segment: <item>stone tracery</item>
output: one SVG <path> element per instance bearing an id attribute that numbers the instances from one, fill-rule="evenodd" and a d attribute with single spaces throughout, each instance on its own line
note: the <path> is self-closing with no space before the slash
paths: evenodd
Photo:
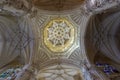
<path id="1" fill-rule="evenodd" d="M 49 33 L 49 35 L 48 39 L 51 40 L 54 46 L 59 45 L 64 45 L 67 39 L 69 40 L 70 38 L 70 27 L 69 29 L 68 25 L 65 25 L 67 24 L 63 21 L 59 23 L 55 22 L 54 21 L 52 27 L 48 29 Z"/>
<path id="2" fill-rule="evenodd" d="M 9 2 L 7 3 L 13 3 L 8 6 L 13 6 L 13 8 L 17 9 L 19 14 L 19 12 L 22 12 L 18 10 L 20 10 L 21 10 L 28 13 L 21 13 L 24 14 L 24 18 L 23 17 L 21 18 L 26 19 L 25 15 L 26 16 L 29 18 L 26 22 L 21 25 L 18 25 L 23 29 L 25 33 L 29 33 L 26 35 L 28 36 L 25 36 L 21 34 L 21 36 L 24 36 L 25 38 L 25 42 L 23 41 L 22 43 L 26 45 L 25 47 L 21 45 L 20 46 L 21 48 L 19 49 L 23 49 L 24 55 L 23 55 L 26 59 L 24 60 L 28 60 L 28 61 L 31 65 L 29 66 L 34 66 L 37 70 L 38 72 L 39 70 L 39 68 L 37 68 L 40 61 L 40 65 L 42 65 L 48 61 L 46 60 L 53 60 L 51 59 L 57 57 L 53 55 L 55 54 L 52 54 L 53 57 L 51 58 L 48 54 L 51 53 L 48 51 L 47 51 L 45 47 L 40 47 L 44 45 L 43 43 L 40 43 L 41 39 L 44 39 L 41 37 L 43 34 L 41 30 L 43 28 L 44 24 L 43 22 L 48 21 L 46 20 L 50 18 L 48 17 L 52 17 L 56 18 L 56 14 L 57 16 L 59 12 L 51 12 L 52 15 L 47 14 L 46 10 L 45 12 L 44 10 L 42 11 L 46 13 L 45 14 L 39 13 L 44 16 L 38 16 L 37 12 L 38 12 L 39 12 L 39 8 L 38 10 L 37 7 L 31 8 L 30 6 L 24 6 L 24 0 L 18 5 L 17 6 L 14 2 L 14 0 L 12 0 Z M 85 47 L 82 44 L 84 43 L 84 39 L 80 39 L 82 38 L 81 37 L 83 38 L 84 34 L 83 31 L 84 33 L 85 28 L 84 28 L 86 23 L 87 25 L 87 20 L 89 19 L 89 15 L 91 14 L 85 14 L 83 6 L 82 7 L 82 11 L 80 7 L 79 11 L 77 8 L 76 12 L 72 13 L 69 14 L 69 10 L 66 14 L 60 12 L 60 15 L 64 16 L 62 17 L 68 16 L 69 21 L 67 22 L 71 22 L 74 23 L 76 27 L 79 27 L 76 29 L 82 29 L 80 30 L 81 32 L 81 34 L 79 34 L 80 33 L 79 31 L 75 30 L 75 33 L 78 33 L 77 38 L 78 37 L 80 37 L 77 44 L 79 44 L 79 50 L 77 51 L 76 52 L 73 48 L 77 46 L 76 45 L 72 47 L 69 51 L 71 54 L 70 53 L 67 57 L 63 55 L 56 55 L 58 56 L 61 58 L 68 58 L 68 62 L 67 60 L 68 63 L 70 59 L 71 60 L 76 63 L 73 64 L 78 64 L 80 62 L 85 63 L 81 61 L 83 60 L 88 61 L 86 60 L 85 49 L 84 51 Z M 71 41 L 71 37 L 74 37 L 73 40 L 74 40 L 75 36 L 73 35 L 71 35 L 71 31 L 73 28 L 68 25 L 64 20 L 60 22 L 54 21 L 53 20 L 52 25 L 49 26 L 46 30 L 48 35 L 47 36 L 46 40 L 47 40 L 54 46 L 54 50 L 57 46 L 64 46 L 70 39 Z M 97 5 L 91 6 L 85 7 L 88 11 L 92 10 L 94 12 L 95 9 L 99 9 L 100 7 L 104 7 L 102 6 L 104 5 L 100 5 L 104 2 L 99 2 L 102 1 L 104 0 L 98 0 Z M 32 38 L 28 37 L 30 35 L 28 34 L 32 35 L 29 32 L 33 30 L 30 30 L 30 29 L 36 30 L 36 31 Z M 32 9 L 34 10 L 36 8 L 37 11 L 35 13 L 33 17 L 29 17 L 28 15 L 31 15 Z M 87 71 L 80 74 L 86 75 L 84 74 L 88 73 L 90 72 L 86 70 Z M 61 51 L 61 50 L 57 52 L 60 52 L 64 54 L 64 53 L 66 50 Z M 30 53 L 30 49 L 32 51 L 34 45 L 35 49 L 32 53 L 31 51 Z M 3 7 L 3 11 L 4 9 L 9 11 L 9 9 L 6 9 L 6 7 Z M 34 26 L 30 26 L 29 23 L 30 23 L 34 24 Z M 62 60 L 60 59 L 55 59 L 57 60 L 61 62 L 62 62 Z M 10 12 L 13 12 L 13 14 L 17 13 L 15 12 L 10 10 Z M 65 74 L 61 71 L 60 69 L 61 74 Z M 73 42 L 72 40 L 70 43 L 71 45 Z M 34 44 L 32 44 L 32 48 L 31 46 L 31 43 L 36 43 Z M 34 58 L 30 57 L 32 56 L 36 56 Z M 81 65 L 79 65 L 79 67 L 84 67 Z M 14 15 L 15 16 L 18 18 L 18 15 Z M 32 70 L 26 70 L 29 72 Z M 35 64 L 32 63 L 34 60 Z M 65 46 L 63 49 L 64 49 L 67 47 Z M 78 59 L 81 57 L 83 59 Z M 74 41 L 75 42 L 77 42 L 77 40 Z M 41 59 L 43 60 L 39 60 L 39 58 Z M 28 0 L 29 3 L 30 0 Z M 98 7 L 99 5 L 101 6 L 99 7 Z M 90 79 L 91 78 L 87 79 L 90 80 Z M 33 42 L 30 41 L 32 40 Z M 80 40 L 80 44 L 79 41 L 79 40 Z M 53 53 L 54 53 L 54 51 L 52 52 Z M 96 3 L 95 1 L 94 3 Z M 89 11 L 88 13 L 90 13 Z M 26 23 L 27 21 L 28 23 Z M 27 25 L 27 29 L 26 27 Z M 34 29 L 32 28 L 34 27 Z M 27 40 L 27 44 L 26 42 Z M 27 79 L 26 77 L 25 79 Z M 62 79 L 61 77 L 60 79 Z M 79 14 L 76 14 L 77 13 Z M 28 21 L 29 20 L 31 21 Z M 31 59 L 28 59 L 29 58 Z M 38 59 L 35 59 L 36 58 Z M 64 62 L 64 59 L 63 61 Z M 58 68 L 57 69 L 58 71 Z"/>
<path id="3" fill-rule="evenodd" d="M 75 33 L 74 34 L 75 30 L 72 24 L 66 19 L 62 18 L 57 18 L 59 19 L 54 19 L 49 22 L 44 29 L 44 42 L 45 44 L 51 51 L 56 52 L 62 52 L 67 50 L 71 45 L 72 44 L 73 44 Z"/>

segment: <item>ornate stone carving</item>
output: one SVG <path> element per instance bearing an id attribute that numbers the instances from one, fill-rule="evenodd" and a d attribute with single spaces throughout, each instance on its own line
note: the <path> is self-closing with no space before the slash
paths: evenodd
<path id="1" fill-rule="evenodd" d="M 70 10 L 75 8 L 81 5 L 85 0 L 73 0 L 75 1 L 71 0 L 33 0 L 33 2 L 34 6 L 35 6 L 41 9 L 46 10 L 53 11 L 57 11 Z"/>
<path id="2" fill-rule="evenodd" d="M 118 0 L 87 0 L 85 5 L 86 9 L 88 12 L 92 12 L 99 13 L 103 11 L 111 8 L 116 6 L 120 4 L 120 1 Z"/>
<path id="3" fill-rule="evenodd" d="M 79 78 L 82 80 L 83 80 L 83 78 L 80 70 L 75 67 L 63 65 L 57 64 L 59 65 L 52 66 L 42 70 L 40 70 L 36 77 L 37 79 L 38 80 L 40 79 L 41 80 L 44 78 L 44 80 L 48 79 L 51 80 L 75 80 L 76 78 L 80 79 Z"/>
<path id="4" fill-rule="evenodd" d="M 86 27 L 86 23 L 89 18 L 90 13 L 86 15 L 84 11 L 85 8 L 93 11 L 98 8 L 103 6 L 101 1 L 104 1 L 102 0 L 96 0 L 97 2 L 96 8 L 95 8 L 92 6 L 87 6 L 84 8 L 78 10 L 78 13 L 77 10 L 73 13 L 68 11 L 67 12 L 66 14 L 57 12 L 57 11 L 64 10 L 68 10 L 72 9 L 77 6 L 76 5 L 76 3 L 72 3 L 72 0 L 70 1 L 63 2 L 63 0 L 57 1 L 58 0 L 52 2 L 51 0 L 32 0 L 35 1 L 37 2 L 42 1 L 39 3 L 44 3 L 43 5 L 49 4 L 51 5 L 52 4 L 52 6 L 47 6 L 44 7 L 38 4 L 37 6 L 35 2 L 34 7 L 40 7 L 39 8 L 32 12 L 31 10 L 32 6 L 32 3 L 30 4 L 26 2 L 32 1 L 30 0 L 7 0 L 3 3 L 6 7 L 7 5 L 7 8 L 12 6 L 12 9 L 10 8 L 7 10 L 10 12 L 9 10 L 13 10 L 13 13 L 15 12 L 16 13 L 13 9 L 15 9 L 19 11 L 23 11 L 28 12 L 27 17 L 25 16 L 27 15 L 22 16 L 24 22 L 25 19 L 25 22 L 25 23 L 20 26 L 19 24 L 20 30 L 21 31 L 19 31 L 13 35 L 14 34 L 10 35 L 14 38 L 10 39 L 15 41 L 11 44 L 14 45 L 15 43 L 15 47 L 16 49 L 19 44 L 20 53 L 21 52 L 21 48 L 24 52 L 25 50 L 24 55 L 26 59 L 25 61 L 29 62 L 29 61 L 33 62 L 32 66 L 37 69 L 41 69 L 45 67 L 49 67 L 49 66 L 58 64 L 59 62 L 61 65 L 66 64 L 70 64 L 76 66 L 80 68 L 82 63 L 83 62 L 81 61 L 86 59 L 85 51 L 84 43 L 84 39 L 80 39 L 80 38 L 84 38 L 84 34 L 85 28 L 82 27 Z M 45 14 L 40 13 L 39 9 L 43 9 L 43 13 L 45 9 L 49 11 L 53 10 L 55 14 L 50 13 L 50 14 L 46 12 Z M 64 74 L 63 69 L 61 69 L 60 65 L 56 70 L 61 72 L 59 73 L 54 73 L 61 77 L 62 74 Z M 23 80 L 24 76 L 28 77 L 32 74 L 28 75 L 29 71 L 28 69 L 27 72 L 25 72 L 26 75 L 23 74 L 23 78 L 20 80 Z M 88 70 L 84 68 L 83 67 L 83 72 L 84 74 L 88 74 L 89 73 L 84 70 Z M 67 6 L 70 5 L 67 3 L 75 4 L 75 6 Z M 54 53 L 60 53 L 60 55 L 55 55 L 53 58 Z M 102 37 L 101 33 L 98 37 L 101 39 L 101 35 Z M 62 59 L 57 59 L 56 56 L 58 57 L 58 56 Z M 32 32 L 33 29 L 34 33 L 33 34 L 29 33 Z M 9 30 L 14 31 L 11 29 L 15 29 L 14 27 Z M 78 47 L 81 47 L 76 50 L 74 50 Z M 9 51 L 13 54 L 14 49 L 13 51 Z M 81 3 L 78 3 L 77 5 L 81 5 Z M 0 9 L 4 8 L 3 5 Z M 25 18 L 29 17 L 31 18 L 27 19 Z M 30 43 L 34 43 L 34 41 L 36 45 Z M 85 75 L 86 78 L 89 75 Z M 44 25 L 48 22 L 45 27 Z M 80 0 L 82 2 L 85 0 Z M 36 57 L 31 57 L 33 55 Z M 59 3 L 57 6 L 56 3 Z M 58 16 L 61 16 L 59 19 Z M 32 49 L 35 49 L 33 52 Z M 91 0 L 91 1 L 95 1 L 95 0 Z M 73 77 L 77 77 L 76 75 Z M 29 23 L 26 22 L 30 21 L 29 22 Z M 76 23 L 75 24 L 75 25 L 72 24 Z M 3 29 L 7 30 L 4 28 L 3 28 Z M 28 78 L 24 79 L 26 80 Z M 48 2 L 50 3 L 45 3 Z M 55 6 L 53 6 L 54 5 L 55 3 Z M 22 22 L 21 20 L 20 23 Z M 1 30 L 2 32 L 2 27 Z M 16 35 L 18 34 L 19 36 Z M 17 36 L 16 38 L 14 37 Z M 84 55 L 81 54 L 83 53 Z M 52 58 L 51 56 L 52 53 Z"/>
<path id="5" fill-rule="evenodd" d="M 6 0 L 2 3 L 9 6 L 12 6 L 17 9 L 28 10 L 30 9 L 30 3 L 29 5 L 30 1 L 29 2 L 24 0 Z M 32 4 L 31 3 L 31 5 L 32 5 Z"/>
<path id="6" fill-rule="evenodd" d="M 53 22 L 52 26 L 50 26 L 52 27 L 48 29 L 48 33 L 49 31 L 48 36 L 48 41 L 49 39 L 54 46 L 60 45 L 64 46 L 66 41 L 69 40 L 70 40 L 70 30 L 71 30 L 69 26 L 63 21 L 59 23 L 57 22 Z"/>
<path id="7" fill-rule="evenodd" d="M 56 52 L 62 52 L 67 50 L 72 44 L 74 40 L 75 33 L 73 32 L 75 31 L 73 25 L 65 19 L 63 18 L 59 18 L 57 19 L 51 20 L 47 25 L 44 30 L 44 42 L 45 44 L 51 51 Z"/>

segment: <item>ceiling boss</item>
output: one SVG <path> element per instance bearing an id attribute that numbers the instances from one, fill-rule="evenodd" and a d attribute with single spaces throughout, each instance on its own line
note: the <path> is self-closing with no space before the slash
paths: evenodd
<path id="1" fill-rule="evenodd" d="M 70 48 L 74 41 L 74 37 L 75 35 L 74 31 L 75 31 L 73 26 L 67 19 L 63 18 L 56 18 L 58 19 L 54 19 L 48 22 L 48 23 L 44 29 L 44 41 L 45 45 L 49 48 L 48 49 L 54 52 L 63 52 L 67 50 L 69 49 L 67 48 Z"/>

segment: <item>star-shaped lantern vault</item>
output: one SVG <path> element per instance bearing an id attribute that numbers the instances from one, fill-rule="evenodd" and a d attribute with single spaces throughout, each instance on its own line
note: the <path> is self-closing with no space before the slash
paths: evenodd
<path id="1" fill-rule="evenodd" d="M 49 22 L 48 23 L 44 29 L 44 42 L 45 44 L 49 49 L 50 50 L 54 52 L 64 52 L 65 51 L 73 44 L 74 40 L 75 33 L 73 32 L 75 32 L 74 28 L 70 22 L 66 19 L 62 18 L 57 18 L 59 19 L 54 19 Z"/>

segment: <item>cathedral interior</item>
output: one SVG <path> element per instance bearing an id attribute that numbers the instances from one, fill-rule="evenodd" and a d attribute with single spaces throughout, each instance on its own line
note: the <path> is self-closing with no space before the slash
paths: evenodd
<path id="1" fill-rule="evenodd" d="M 0 0 L 0 80 L 120 80 L 120 0 Z"/>

